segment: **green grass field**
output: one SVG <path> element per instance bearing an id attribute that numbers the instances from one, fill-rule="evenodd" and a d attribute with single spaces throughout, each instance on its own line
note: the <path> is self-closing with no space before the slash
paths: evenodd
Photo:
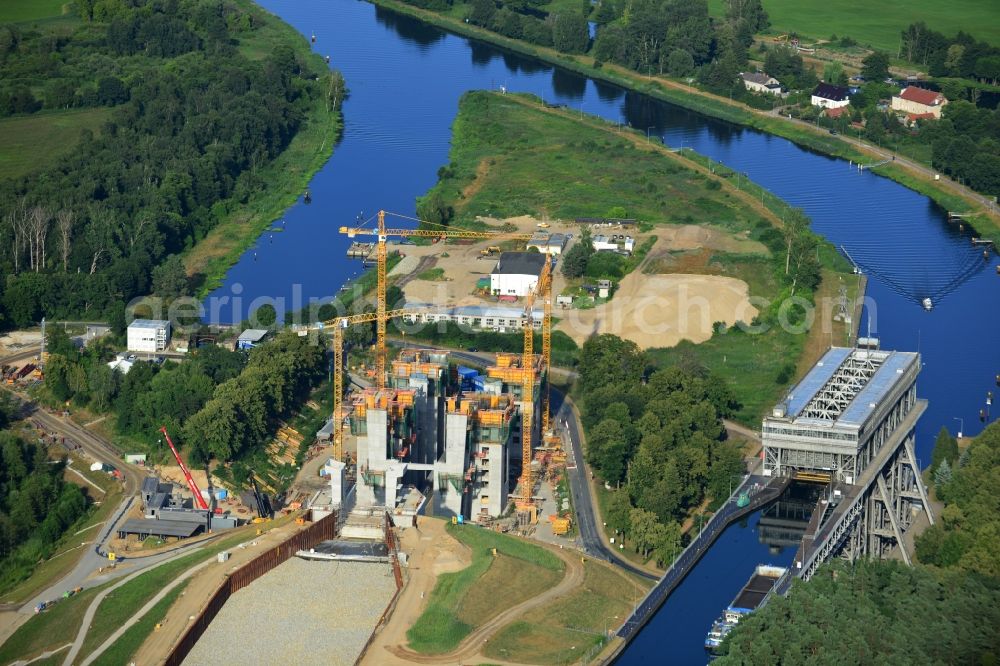
<path id="1" fill-rule="evenodd" d="M 450 163 L 441 181 L 431 190 L 455 208 L 457 226 L 477 226 L 476 216 L 511 217 L 527 214 L 565 219 L 606 216 L 613 208 L 622 207 L 627 215 L 647 224 L 711 222 L 732 231 L 746 230 L 761 218 L 738 199 L 678 161 L 634 143 L 632 137 L 619 133 L 616 126 L 586 116 L 586 123 L 576 122 L 576 115 L 548 112 L 532 97 L 471 92 L 463 96 L 454 125 Z"/>
<path id="2" fill-rule="evenodd" d="M 588 561 L 584 563 L 585 575 L 583 586 L 574 592 L 545 606 L 528 612 L 523 619 L 504 628 L 487 643 L 484 653 L 489 658 L 542 665 L 574 663 L 591 647 L 602 641 L 605 631 L 612 631 L 622 624 L 630 609 L 645 593 L 646 587 L 626 579 L 624 575 L 596 562 Z"/>
<path id="3" fill-rule="evenodd" d="M 863 45 L 869 45 L 895 55 L 899 47 L 900 33 L 912 22 L 923 21 L 931 28 L 951 36 L 963 29 L 978 39 L 1000 45 L 1000 2 L 996 0 L 952 0 L 948 2 L 933 2 L 929 0 L 891 0 L 874 4 L 860 0 L 839 0 L 835 2 L 822 2 L 818 0 L 763 0 L 763 5 L 771 20 L 771 29 L 783 33 L 795 32 L 808 38 L 825 39 L 836 33 L 837 37 L 850 36 Z M 709 0 L 709 12 L 714 16 L 724 16 L 725 0 Z"/>
<path id="4" fill-rule="evenodd" d="M 65 0 L 3 0 L 0 4 L 0 23 L 15 23 L 26 22 L 60 16 L 64 14 L 71 4 Z"/>
<path id="5" fill-rule="evenodd" d="M 129 663 L 129 659 L 139 648 L 158 623 L 164 618 L 170 607 L 182 593 L 189 581 L 184 581 L 172 590 L 151 609 L 147 614 L 131 627 L 106 651 L 93 662 L 97 666 L 118 666 Z"/>
<path id="6" fill-rule="evenodd" d="M 16 178 L 53 163 L 72 149 L 79 139 L 82 130 L 89 129 L 97 134 L 100 126 L 111 115 L 111 110 L 106 108 L 78 109 L 7 118 L 0 120 L 0 179 Z"/>
<path id="7" fill-rule="evenodd" d="M 460 571 L 440 575 L 425 610 L 407 633 L 410 649 L 429 654 L 441 653 L 453 649 L 478 625 L 506 609 L 526 600 L 558 582 L 562 577 L 565 566 L 562 560 L 545 550 L 526 541 L 476 527 L 447 525 L 449 533 L 472 550 L 472 563 Z M 495 558 L 491 551 L 495 548 L 499 554 Z"/>

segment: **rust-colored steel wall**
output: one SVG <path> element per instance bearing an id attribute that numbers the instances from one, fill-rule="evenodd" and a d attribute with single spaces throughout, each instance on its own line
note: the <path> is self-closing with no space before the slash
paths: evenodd
<path id="1" fill-rule="evenodd" d="M 164 662 L 166 666 L 180 666 L 195 644 L 232 594 L 241 589 L 294 555 L 297 551 L 312 547 L 321 541 L 335 538 L 337 514 L 333 513 L 319 520 L 273 548 L 265 552 L 227 576 L 180 639 Z"/>

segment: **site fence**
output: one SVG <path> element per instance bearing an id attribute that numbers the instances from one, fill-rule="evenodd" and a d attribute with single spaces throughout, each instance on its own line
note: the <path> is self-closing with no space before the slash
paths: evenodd
<path id="1" fill-rule="evenodd" d="M 367 640 L 355 663 L 360 663 L 367 653 L 377 634 L 387 621 L 394 609 L 404 584 L 402 572 L 398 556 L 398 541 L 393 530 L 393 524 L 390 514 L 386 511 L 384 519 L 384 537 L 393 571 L 396 588 L 394 593 Z"/>
<path id="2" fill-rule="evenodd" d="M 333 513 L 320 519 L 308 527 L 229 574 L 192 622 L 165 660 L 166 666 L 180 666 L 196 643 L 233 593 L 245 587 L 261 576 L 287 560 L 300 550 L 313 547 L 321 541 L 335 538 L 337 514 Z"/>

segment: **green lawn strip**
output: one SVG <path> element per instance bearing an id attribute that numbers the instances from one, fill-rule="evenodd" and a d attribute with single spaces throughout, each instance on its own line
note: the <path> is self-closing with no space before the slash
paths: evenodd
<path id="1" fill-rule="evenodd" d="M 73 5 L 65 0 L 4 0 L 0 5 L 0 23 L 18 23 L 58 17 L 63 15 L 65 6 Z"/>
<path id="2" fill-rule="evenodd" d="M 960 31 L 971 33 L 975 38 L 995 44 L 1000 43 L 1000 24 L 996 20 L 997 4 L 978 0 L 952 0 L 946 4 L 929 0 L 914 0 L 904 3 L 881 3 L 875 11 L 865 0 L 839 0 L 835 2 L 824 2 L 820 0 L 765 0 L 764 5 L 771 23 L 770 32 L 777 34 L 794 32 L 804 38 L 827 39 L 833 35 L 840 37 L 849 36 L 861 44 L 883 50 L 895 55 L 900 43 L 900 33 L 914 21 L 924 21 L 932 29 L 950 36 Z M 708 0 L 710 15 L 721 19 L 725 14 L 725 0 Z"/>
<path id="3" fill-rule="evenodd" d="M 314 174 L 326 163 L 343 128 L 342 115 L 339 110 L 332 112 L 327 108 L 326 100 L 321 97 L 315 100 L 303 125 L 283 152 L 274 160 L 260 169 L 259 179 L 268 185 L 262 190 L 255 192 L 246 203 L 229 200 L 217 204 L 218 222 L 206 237 L 185 254 L 185 264 L 190 274 L 199 274 L 199 297 L 220 286 L 227 271 L 269 226 L 303 194 Z M 240 51 L 251 58 L 262 58 L 273 52 L 274 47 L 280 44 L 290 45 L 298 58 L 308 61 L 317 71 L 326 72 L 327 66 L 320 54 L 313 53 L 307 40 L 292 27 L 248 0 L 235 0 L 242 9 L 252 12 L 262 26 L 241 40 Z"/>
<path id="4" fill-rule="evenodd" d="M 91 108 L 41 112 L 31 115 L 10 117 L 0 120 L 0 180 L 13 179 L 53 164 L 74 148 L 84 129 L 99 134 L 100 125 L 110 118 L 111 108 Z"/>
<path id="5" fill-rule="evenodd" d="M 133 615 L 166 585 L 180 574 L 193 566 L 210 558 L 219 552 L 251 538 L 249 531 L 245 531 L 215 542 L 211 542 L 203 548 L 172 561 L 162 564 L 139 576 L 107 595 L 101 603 L 85 638 L 81 654 L 88 655 L 129 618 Z"/>
<path id="6" fill-rule="evenodd" d="M 462 20 L 466 6 L 457 2 L 447 14 L 440 14 L 411 6 L 397 0 L 368 0 L 372 3 L 412 17 L 455 33 L 488 42 L 527 55 L 592 78 L 616 84 L 706 115 L 764 131 L 790 140 L 797 144 L 836 157 L 869 164 L 878 160 L 842 140 L 810 128 L 791 123 L 781 118 L 756 114 L 743 104 L 729 103 L 707 93 L 686 89 L 673 88 L 616 65 L 606 64 L 594 68 L 592 56 L 568 56 L 549 48 L 538 47 L 519 40 L 514 40 L 466 23 Z M 901 177 L 904 173 L 911 179 L 923 183 L 919 191 L 950 210 L 968 212 L 981 207 L 963 198 L 960 206 L 948 206 L 945 202 L 956 196 L 943 186 L 895 167 L 877 172 L 910 187 Z M 969 222 L 973 227 L 992 238 L 1000 234 L 1000 223 L 984 214 Z"/>
<path id="7" fill-rule="evenodd" d="M 410 649 L 425 653 L 439 653 L 454 649 L 475 626 L 487 618 L 466 616 L 462 611 L 462 606 L 495 561 L 491 550 L 495 548 L 501 557 L 516 558 L 529 565 L 551 572 L 560 578 L 565 565 L 559 558 L 542 548 L 522 540 L 472 526 L 459 526 L 447 525 L 448 532 L 472 550 L 472 563 L 460 571 L 440 575 L 425 610 L 407 633 Z M 501 587 L 490 587 L 494 608 L 498 612 L 511 606 L 510 592 Z"/>
<path id="8" fill-rule="evenodd" d="M 6 664 L 17 659 L 25 659 L 72 642 L 75 638 L 87 606 L 97 593 L 115 582 L 111 581 L 59 602 L 49 610 L 32 617 L 13 634 L 0 648 L 0 664 Z M 253 538 L 253 532 L 241 529 L 237 534 L 212 542 L 200 550 L 146 573 L 120 588 L 112 596 L 125 601 L 119 593 L 133 585 L 147 589 L 148 593 L 145 598 L 130 606 L 126 617 L 131 615 L 156 593 L 157 587 L 151 586 L 149 577 L 155 574 L 155 580 L 168 581 L 179 572 L 221 551 Z M 107 616 L 98 612 L 88 634 L 88 638 L 97 631 L 103 631 L 105 639 L 119 624 L 113 624 L 106 632 Z M 85 645 L 95 646 L 100 644 L 85 640 Z M 172 572 L 170 576 L 164 578 L 163 569 Z M 130 603 L 136 600 L 135 596 L 129 596 Z"/>
<path id="9" fill-rule="evenodd" d="M 0 647 L 0 664 L 7 664 L 20 659 L 26 659 L 73 642 L 87 608 L 98 593 L 113 583 L 106 583 L 100 586 L 86 590 L 68 599 L 60 601 L 47 611 L 33 616 L 17 629 Z"/>
<path id="10" fill-rule="evenodd" d="M 186 587 L 189 581 L 184 581 L 172 590 L 162 599 L 153 606 L 148 613 L 132 626 L 92 663 L 96 666 L 119 666 L 130 662 L 130 657 L 137 651 L 148 636 L 154 631 L 156 624 L 163 620 L 169 609 Z"/>
<path id="11" fill-rule="evenodd" d="M 646 587 L 632 584 L 617 572 L 596 562 L 588 561 L 584 563 L 585 579 L 581 588 L 542 607 L 529 611 L 522 619 L 504 628 L 487 643 L 484 653 L 487 657 L 541 665 L 574 663 L 591 647 L 601 642 L 605 631 L 611 631 L 622 623 L 636 599 L 642 599 Z"/>

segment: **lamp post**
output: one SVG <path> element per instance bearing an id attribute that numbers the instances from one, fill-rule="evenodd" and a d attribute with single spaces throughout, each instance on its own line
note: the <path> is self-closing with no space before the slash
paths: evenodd
<path id="1" fill-rule="evenodd" d="M 647 137 L 647 143 L 650 143 L 650 131 L 656 127 L 654 126 L 649 126 L 651 127 L 647 127 L 646 133 Z"/>
<path id="2" fill-rule="evenodd" d="M 964 419 L 959 417 L 953 417 L 953 420 L 959 421 L 960 425 L 959 430 L 957 434 L 957 438 L 960 439 L 962 438 L 964 429 Z"/>
<path id="3" fill-rule="evenodd" d="M 616 615 L 612 617 L 611 616 L 604 618 L 604 637 L 607 638 L 609 633 L 608 628 L 608 622 L 611 618 L 616 620 L 620 617 Z"/>

